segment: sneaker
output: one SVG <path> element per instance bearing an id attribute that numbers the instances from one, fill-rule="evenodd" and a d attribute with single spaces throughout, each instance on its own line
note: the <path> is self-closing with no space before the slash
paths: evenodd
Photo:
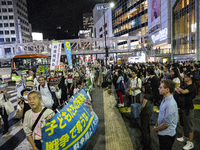
<path id="1" fill-rule="evenodd" d="M 188 141 L 188 138 L 184 136 L 183 136 L 179 138 L 177 138 L 177 141 L 181 142 L 185 142 Z"/>
<path id="2" fill-rule="evenodd" d="M 118 107 L 124 107 L 124 102 L 123 104 L 119 103 L 121 104 L 118 104 Z"/>
<path id="3" fill-rule="evenodd" d="M 187 141 L 187 144 L 182 148 L 185 150 L 189 150 L 193 148 L 194 148 L 194 146 L 193 142 Z"/>

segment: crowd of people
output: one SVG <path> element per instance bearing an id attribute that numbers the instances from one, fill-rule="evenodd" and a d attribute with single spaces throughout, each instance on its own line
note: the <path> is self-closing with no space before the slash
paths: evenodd
<path id="1" fill-rule="evenodd" d="M 155 135 L 159 137 L 160 150 L 170 150 L 175 140 L 176 134 L 176 130 L 178 119 L 178 113 L 180 123 L 183 127 L 183 136 L 177 139 L 177 141 L 182 142 L 187 142 L 183 149 L 191 149 L 194 147 L 193 140 L 194 134 L 193 129 L 193 125 L 194 109 L 193 102 L 197 95 L 200 94 L 200 78 L 199 73 L 200 69 L 200 65 L 193 62 L 182 62 L 180 63 L 164 63 L 156 63 L 134 64 L 129 65 L 115 66 L 113 70 L 113 83 L 115 87 L 116 92 L 120 100 L 118 107 L 130 106 L 135 103 L 141 103 L 141 115 L 140 113 L 141 121 L 141 130 L 143 138 L 143 142 L 140 142 L 144 144 L 143 150 L 151 150 L 150 125 L 152 124 L 156 126 L 152 129 Z M 156 122 L 153 110 L 154 106 L 158 107 L 157 108 L 158 115 L 158 119 Z M 124 103 L 124 99 L 126 99 L 126 103 Z"/>
<path id="2" fill-rule="evenodd" d="M 33 82 L 27 81 L 24 77 L 16 78 L 16 85 L 15 89 L 17 93 L 17 109 L 15 119 L 21 119 L 23 124 L 23 128 L 25 133 L 32 148 L 35 150 L 41 149 L 41 121 L 44 119 L 49 118 L 48 114 L 54 114 L 55 110 L 61 106 L 63 106 L 69 102 L 71 96 L 75 94 L 84 87 L 87 89 L 87 83 L 90 78 L 91 84 L 95 85 L 95 82 L 98 76 L 99 72 L 99 66 L 95 65 L 96 66 L 87 66 L 89 67 L 81 66 L 77 66 L 70 70 L 68 66 L 62 70 L 57 70 L 49 71 L 48 74 L 42 74 L 39 72 L 35 72 Z M 4 122 L 4 126 L 3 135 L 9 133 L 8 115 L 4 106 L 3 105 L 6 100 L 12 96 L 6 92 L 8 91 L 4 87 L 0 95 L 0 114 L 2 117 Z M 89 98 L 91 93 L 87 92 Z"/>
<path id="3" fill-rule="evenodd" d="M 159 137 L 160 150 L 170 150 L 175 140 L 176 134 L 176 130 L 178 119 L 178 113 L 180 123 L 183 127 L 183 136 L 176 139 L 180 142 L 187 142 L 183 149 L 191 149 L 194 147 L 193 140 L 193 122 L 194 110 L 193 101 L 200 90 L 199 79 L 200 64 L 196 64 L 193 62 L 185 62 L 183 63 L 174 63 L 170 64 L 156 63 L 151 63 L 120 65 L 116 65 L 102 66 L 104 65 L 74 66 L 72 70 L 68 67 L 62 70 L 56 71 L 51 71 L 47 74 L 35 73 L 33 82 L 27 82 L 25 78 L 17 78 L 16 81 L 17 101 L 18 104 L 17 109 L 16 118 L 22 118 L 24 130 L 33 149 L 36 150 L 41 149 L 41 120 L 49 117 L 48 114 L 53 113 L 55 109 L 62 105 L 67 103 L 71 96 L 88 84 L 88 80 L 89 78 L 94 90 L 98 85 L 103 87 L 108 84 L 113 84 L 120 101 L 118 107 L 130 106 L 135 103 L 141 103 L 141 115 L 140 113 L 143 142 L 143 150 L 151 150 L 150 124 L 154 124 L 153 133 Z M 2 116 L 4 123 L 4 129 L 3 134 L 8 133 L 9 126 L 8 123 L 8 115 L 4 107 L 0 107 L 0 115 Z M 6 90 L 2 90 L 0 97 L 0 105 L 10 97 Z M 158 108 L 157 112 L 159 112 L 158 120 L 156 121 L 153 111 L 154 105 Z M 124 102 L 124 98 L 128 101 Z"/>

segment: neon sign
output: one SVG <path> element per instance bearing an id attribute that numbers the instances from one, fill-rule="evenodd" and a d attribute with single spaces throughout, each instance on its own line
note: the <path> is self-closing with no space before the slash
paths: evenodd
<path id="1" fill-rule="evenodd" d="M 157 40 L 162 41 L 166 39 L 167 39 L 168 35 L 168 29 L 166 28 L 160 31 L 159 32 L 157 35 L 153 34 L 155 35 L 151 35 L 153 36 L 151 37 L 154 44 Z"/>

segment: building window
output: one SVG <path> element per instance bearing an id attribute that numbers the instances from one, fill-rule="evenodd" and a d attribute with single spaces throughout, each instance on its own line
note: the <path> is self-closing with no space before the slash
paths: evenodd
<path id="1" fill-rule="evenodd" d="M 3 16 L 3 20 L 7 20 L 9 18 L 7 16 Z"/>
<path id="2" fill-rule="evenodd" d="M 7 12 L 7 9 L 6 8 L 2 8 L 2 12 Z"/>
<path id="3" fill-rule="evenodd" d="M 0 16 L 0 19 L 2 19 L 2 16 Z"/>
<path id="4" fill-rule="evenodd" d="M 12 8 L 8 8 L 8 12 L 13 12 L 13 9 Z"/>
<path id="5" fill-rule="evenodd" d="M 10 27 L 14 27 L 14 23 L 10 23 Z"/>
<path id="6" fill-rule="evenodd" d="M 0 27 L 3 27 L 3 25 L 4 24 L 0 23 Z"/>
<path id="7" fill-rule="evenodd" d="M 9 19 L 13 19 L 13 16 L 9 16 Z"/>
<path id="8" fill-rule="evenodd" d="M 5 32 L 5 35 L 8 35 L 9 33 L 9 31 L 7 29 Z"/>
<path id="9" fill-rule="evenodd" d="M 6 42 L 10 42 L 10 38 L 6 38 Z"/>
<path id="10" fill-rule="evenodd" d="M 12 5 L 12 1 L 7 1 L 8 6 L 9 5 Z"/>
<path id="11" fill-rule="evenodd" d="M 16 41 L 16 38 L 11 38 L 12 41 Z"/>
<path id="12" fill-rule="evenodd" d="M 107 22 L 104 26 L 104 30 L 107 26 Z"/>
<path id="13" fill-rule="evenodd" d="M 8 27 L 8 23 L 4 23 L 4 27 Z"/>
<path id="14" fill-rule="evenodd" d="M 4 38 L 0 38 L 0 42 L 4 42 Z"/>
<path id="15" fill-rule="evenodd" d="M 15 31 L 13 30 L 11 30 L 11 34 L 15 34 Z"/>
<path id="16" fill-rule="evenodd" d="M 6 1 L 2 1 L 2 5 L 6 5 Z"/>
<path id="17" fill-rule="evenodd" d="M 3 31 L 0 31 L 0 35 L 3 35 Z"/>

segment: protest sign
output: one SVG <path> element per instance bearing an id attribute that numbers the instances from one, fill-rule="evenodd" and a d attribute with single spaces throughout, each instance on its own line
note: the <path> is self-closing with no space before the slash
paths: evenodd
<path id="1" fill-rule="evenodd" d="M 55 69 L 55 66 L 60 64 L 61 50 L 61 43 L 60 43 L 57 41 L 52 41 L 52 45 L 51 58 L 51 62 L 50 69 Z"/>
<path id="2" fill-rule="evenodd" d="M 75 97 L 56 114 L 49 120 L 47 121 L 45 126 L 42 129 L 42 149 L 45 150 L 77 150 L 81 149 L 93 134 L 95 131 L 98 125 L 98 118 L 97 116 L 89 106 L 88 98 L 87 94 L 83 88 Z"/>

